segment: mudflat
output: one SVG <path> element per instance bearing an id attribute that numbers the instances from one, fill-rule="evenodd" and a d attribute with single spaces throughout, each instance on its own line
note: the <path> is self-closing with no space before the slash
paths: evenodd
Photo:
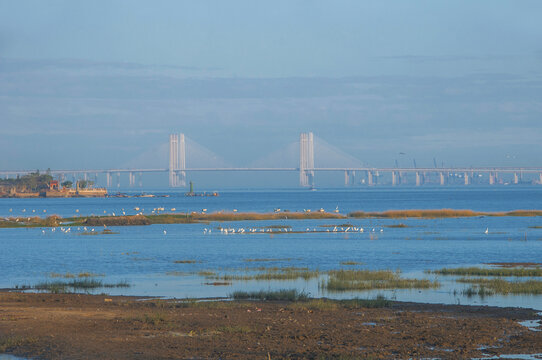
<path id="1" fill-rule="evenodd" d="M 530 309 L 448 305 L 437 305 L 394 302 L 383 308 L 358 307 L 355 302 L 342 302 L 326 300 L 312 300 L 300 302 L 202 301 L 165 300 L 97 295 L 20 293 L 3 291 L 0 295 L 0 352 L 42 359 L 277 359 L 285 358 L 304 359 L 339 358 L 343 359 L 445 358 L 459 359 L 507 354 L 531 354 L 542 353 L 542 331 L 532 331 L 518 322 L 525 320 L 541 320 L 541 315 Z"/>

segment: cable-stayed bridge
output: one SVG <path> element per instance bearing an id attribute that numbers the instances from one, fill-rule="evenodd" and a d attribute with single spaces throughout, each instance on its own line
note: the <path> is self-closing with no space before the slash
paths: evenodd
<path id="1" fill-rule="evenodd" d="M 97 179 L 98 174 L 105 174 L 107 187 L 120 186 L 121 174 L 128 177 L 129 186 L 141 186 L 143 174 L 162 173 L 169 175 L 169 187 L 183 187 L 187 185 L 187 173 L 224 172 L 297 172 L 299 176 L 299 186 L 312 188 L 315 184 L 315 173 L 344 173 L 344 185 L 364 184 L 370 186 L 386 183 L 393 185 L 410 184 L 418 186 L 429 183 L 444 185 L 451 183 L 469 185 L 473 183 L 484 183 L 492 185 L 503 182 L 503 175 L 507 175 L 509 183 L 516 184 L 524 182 L 524 176 L 529 175 L 531 183 L 542 184 L 542 168 L 538 167 L 439 167 L 430 168 L 406 167 L 368 167 L 359 160 L 320 139 L 316 139 L 325 150 L 321 153 L 317 152 L 319 158 L 331 153 L 336 156 L 330 163 L 342 163 L 342 166 L 315 166 L 315 137 L 312 132 L 300 134 L 299 141 L 288 146 L 286 150 L 287 154 L 274 154 L 274 158 L 280 158 L 280 166 L 255 166 L 245 167 L 225 166 L 225 161 L 206 149 L 192 142 L 190 148 L 205 155 L 213 165 L 204 167 L 187 166 L 187 139 L 184 134 L 171 134 L 169 138 L 169 153 L 158 157 L 165 157 L 169 160 L 167 165 L 152 168 L 146 167 L 130 166 L 122 168 L 98 169 L 60 169 L 48 170 L 50 174 L 63 180 L 67 178 L 88 180 Z M 6 178 L 28 174 L 36 170 L 0 170 L 0 177 Z M 197 160 L 192 159 L 192 163 L 197 163 Z M 295 152 L 299 156 L 295 160 Z M 269 157 L 263 160 L 269 162 Z"/>

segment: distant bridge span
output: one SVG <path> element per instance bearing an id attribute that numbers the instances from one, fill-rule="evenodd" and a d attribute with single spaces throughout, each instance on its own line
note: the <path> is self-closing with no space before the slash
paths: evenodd
<path id="1" fill-rule="evenodd" d="M 299 167 L 212 167 L 206 168 L 186 167 L 186 156 L 184 134 L 174 134 L 170 136 L 169 168 L 147 168 L 77 169 L 48 170 L 51 174 L 62 179 L 68 174 L 86 179 L 92 174 L 105 174 L 108 188 L 112 186 L 112 178 L 115 174 L 119 180 L 121 174 L 128 174 L 130 187 L 136 184 L 136 176 L 140 176 L 144 173 L 168 173 L 170 187 L 177 187 L 186 186 L 186 172 L 299 172 L 300 186 L 307 187 L 314 187 L 314 172 L 344 172 L 345 185 L 352 185 L 356 179 L 356 172 L 364 174 L 367 185 L 375 185 L 380 174 L 391 174 L 391 185 L 398 185 L 406 182 L 406 175 L 411 174 L 415 176 L 415 182 L 418 186 L 423 184 L 428 176 L 437 176 L 439 185 L 445 185 L 451 176 L 458 177 L 468 186 L 476 175 L 488 174 L 488 184 L 496 184 L 499 174 L 504 173 L 513 174 L 512 183 L 519 184 L 522 174 L 538 174 L 537 183 L 542 184 L 542 167 L 459 167 L 425 168 L 355 167 L 314 167 L 314 142 L 312 133 L 301 133 L 300 138 Z M 0 177 L 20 176 L 34 172 L 36 170 L 0 170 Z"/>

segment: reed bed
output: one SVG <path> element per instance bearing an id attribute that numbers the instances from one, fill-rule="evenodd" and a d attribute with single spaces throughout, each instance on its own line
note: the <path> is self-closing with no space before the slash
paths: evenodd
<path id="1" fill-rule="evenodd" d="M 322 281 L 320 287 L 328 291 L 333 292 L 356 291 L 382 289 L 427 289 L 440 287 L 439 282 L 422 279 L 405 279 L 385 280 L 353 281 L 334 279 L 336 278 L 330 278 L 326 281 Z"/>
<path id="2" fill-rule="evenodd" d="M 54 293 L 63 293 L 74 292 L 84 290 L 90 290 L 102 288 L 124 288 L 132 286 L 126 281 L 121 281 L 117 283 L 104 283 L 103 281 L 90 278 L 85 278 L 81 279 L 74 279 L 70 281 L 46 281 L 38 283 L 30 288 L 41 291 L 46 291 Z"/>
<path id="3" fill-rule="evenodd" d="M 461 294 L 466 296 L 469 297 L 478 296 L 482 297 L 491 296 L 495 294 L 495 292 L 486 288 L 485 286 L 471 286 L 461 291 Z"/>
<path id="4" fill-rule="evenodd" d="M 319 287 L 323 289 L 333 292 L 355 291 L 379 289 L 422 289 L 437 288 L 441 285 L 436 281 L 432 281 L 425 279 L 410 279 L 400 278 L 400 271 L 382 270 L 373 271 L 365 270 L 333 270 L 328 272 L 328 279 L 320 281 Z"/>
<path id="5" fill-rule="evenodd" d="M 439 270 L 427 271 L 429 273 L 443 275 L 475 276 L 502 276 L 525 277 L 538 277 L 542 276 L 542 267 L 523 267 L 501 268 L 491 268 L 469 267 L 462 268 L 444 268 Z"/>
<path id="6" fill-rule="evenodd" d="M 270 269 L 260 273 L 250 274 L 230 274 L 220 275 L 213 278 L 219 280 L 228 281 L 237 280 L 244 281 L 257 280 L 261 281 L 282 280 L 282 281 L 289 280 L 294 280 L 301 279 L 308 280 L 319 277 L 320 273 L 318 270 L 313 270 L 293 268 L 279 268 L 278 270 Z"/>
<path id="7" fill-rule="evenodd" d="M 308 294 L 304 292 L 300 292 L 295 289 L 288 290 L 283 288 L 282 290 L 272 291 L 266 291 L 264 290 L 252 292 L 236 291 L 229 296 L 235 300 L 249 300 L 272 301 L 305 301 L 309 299 Z"/>
<path id="8" fill-rule="evenodd" d="M 175 260 L 174 263 L 177 264 L 193 264 L 201 262 L 201 261 L 196 260 L 192 259 L 184 259 L 182 260 Z"/>
<path id="9" fill-rule="evenodd" d="M 509 281 L 502 279 L 471 278 L 462 278 L 462 279 L 455 280 L 460 283 L 464 283 L 473 284 L 480 288 L 483 287 L 497 294 L 505 295 L 512 294 L 526 294 L 537 295 L 542 294 L 542 281 L 538 280 L 516 281 Z"/>
<path id="10" fill-rule="evenodd" d="M 69 272 L 62 274 L 53 272 L 48 274 L 49 277 L 54 278 L 67 278 L 65 279 L 72 278 L 83 278 L 102 277 L 106 275 L 104 274 L 99 274 L 88 272 L 81 272 L 77 274 L 73 274 Z"/>
<path id="11" fill-rule="evenodd" d="M 365 264 L 363 262 L 353 261 L 344 261 L 340 262 L 341 265 L 352 266 L 356 266 Z"/>
<path id="12" fill-rule="evenodd" d="M 518 216 L 523 217 L 542 216 L 542 210 L 517 210 L 506 212 L 481 212 L 465 209 L 411 209 L 409 210 L 392 210 L 381 212 L 373 212 L 355 211 L 348 214 L 349 217 L 356 218 L 438 218 L 474 217 L 481 216 Z"/>
<path id="13" fill-rule="evenodd" d="M 329 276 L 335 279 L 343 281 L 386 281 L 395 280 L 400 277 L 400 271 L 382 270 L 332 270 L 328 272 Z"/>

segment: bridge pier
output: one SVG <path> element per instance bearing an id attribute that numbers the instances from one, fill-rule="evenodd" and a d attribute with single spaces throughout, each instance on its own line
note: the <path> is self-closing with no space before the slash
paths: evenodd
<path id="1" fill-rule="evenodd" d="M 416 186 L 420 186 L 421 184 L 421 177 L 420 172 L 417 171 L 415 174 L 416 174 Z"/>
<path id="2" fill-rule="evenodd" d="M 464 183 L 465 185 L 469 185 L 469 175 L 466 171 L 464 174 Z"/>
<path id="3" fill-rule="evenodd" d="M 186 186 L 186 152 L 185 137 L 183 133 L 178 134 L 170 134 L 170 138 L 169 143 L 170 147 L 169 158 L 169 187 L 181 187 Z"/>
<path id="4" fill-rule="evenodd" d="M 397 172 L 393 171 L 392 172 L 392 186 L 396 186 L 397 184 Z"/>
<path id="5" fill-rule="evenodd" d="M 344 176 L 345 186 L 351 186 L 355 184 L 355 171 L 353 170 L 345 170 L 344 172 Z"/>
<path id="6" fill-rule="evenodd" d="M 374 185 L 373 176 L 373 172 L 371 171 L 367 171 L 367 182 L 369 186 L 373 186 Z"/>
<path id="7" fill-rule="evenodd" d="M 440 181 L 440 185 L 443 186 L 445 185 L 445 182 L 444 173 L 442 172 L 439 173 Z"/>
<path id="8" fill-rule="evenodd" d="M 520 183 L 519 182 L 518 174 L 516 173 L 514 173 L 513 179 L 513 183 L 516 184 Z"/>
<path id="9" fill-rule="evenodd" d="M 133 172 L 129 172 L 129 186 L 132 187 L 135 185 L 135 176 Z"/>
<path id="10" fill-rule="evenodd" d="M 490 172 L 489 175 L 489 183 L 490 185 L 494 185 L 495 183 L 495 174 L 492 172 Z"/>
<path id="11" fill-rule="evenodd" d="M 542 186 L 542 173 L 540 173 L 539 176 L 539 184 L 541 184 Z"/>
<path id="12" fill-rule="evenodd" d="M 108 188 L 112 186 L 112 177 L 111 172 L 106 172 L 106 183 Z"/>
<path id="13" fill-rule="evenodd" d="M 300 133 L 300 151 L 299 166 L 300 186 L 306 187 L 315 185 L 314 184 L 314 138 L 312 131 L 308 133 Z"/>

